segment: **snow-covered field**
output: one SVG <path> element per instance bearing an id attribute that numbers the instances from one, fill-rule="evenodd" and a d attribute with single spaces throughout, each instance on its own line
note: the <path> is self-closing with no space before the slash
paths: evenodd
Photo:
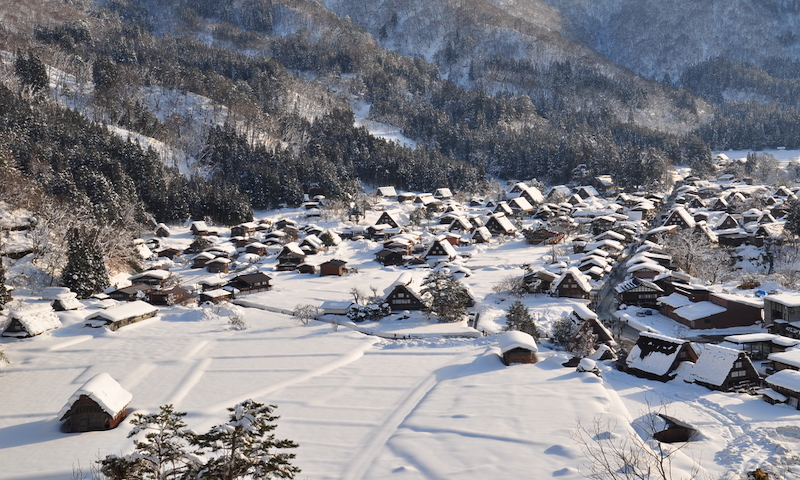
<path id="1" fill-rule="evenodd" d="M 295 464 L 303 470 L 300 479 L 375 479 L 379 478 L 472 479 L 516 477 L 579 479 L 587 470 L 585 456 L 572 437 L 579 422 L 590 427 L 595 418 L 608 423 L 613 439 L 640 432 L 634 426 L 665 404 L 668 413 L 696 426 L 701 434 L 675 456 L 676 473 L 688 473 L 696 465 L 711 478 L 740 479 L 744 473 L 761 466 L 786 478 L 800 478 L 796 465 L 800 462 L 800 414 L 788 406 L 773 406 L 748 395 L 715 393 L 677 378 L 668 384 L 644 380 L 614 370 L 611 364 L 601 364 L 603 379 L 560 366 L 569 356 L 541 346 L 539 364 L 503 366 L 492 334 L 502 330 L 506 310 L 514 299 L 492 293 L 492 286 L 507 276 L 521 274 L 520 264 L 543 264 L 551 249 L 529 246 L 519 239 L 459 249 L 463 266 L 473 274 L 462 279 L 475 295 L 483 336 L 463 323 L 441 325 L 421 314 L 394 315 L 379 322 L 335 326 L 325 320 L 304 325 L 284 313 L 299 304 L 349 300 L 351 287 L 382 292 L 406 269 L 379 266 L 372 259 L 380 244 L 366 240 L 347 241 L 313 258 L 315 264 L 339 257 L 359 272 L 339 278 L 273 271 L 274 257 L 249 267 L 270 273 L 274 289 L 246 296 L 245 330 L 230 329 L 224 310 L 183 307 L 162 308 L 159 316 L 112 332 L 84 327 L 82 320 L 93 308 L 59 314 L 65 327 L 28 339 L 0 338 L 0 345 L 13 363 L 0 369 L 0 461 L 3 479 L 69 479 L 78 465 L 87 473 L 90 463 L 109 454 L 130 453 L 129 420 L 110 431 L 75 434 L 60 433 L 57 413 L 77 389 L 97 373 L 106 372 L 133 394 L 130 412 L 152 413 L 166 403 L 188 413 L 186 420 L 191 429 L 202 432 L 226 419 L 226 409 L 247 398 L 278 405 L 278 436 L 299 442 Z M 522 299 L 545 330 L 577 300 L 529 295 Z M 173 264 L 185 286 L 217 275 Z M 175 227 L 166 244 L 183 248 L 192 240 L 186 228 Z M 647 317 L 648 326 L 672 334 L 666 318 Z M 269 212 L 275 219 L 301 211 Z M 430 270 L 413 271 L 418 283 Z M 378 212 L 369 212 L 366 224 L 376 221 Z M 323 229 L 340 225 L 336 222 L 319 222 Z"/>
<path id="2" fill-rule="evenodd" d="M 197 309 L 173 307 L 157 318 L 112 332 L 83 328 L 80 314 L 62 314 L 66 327 L 33 339 L 3 342 L 14 363 L 0 373 L 4 393 L 0 397 L 0 459 L 5 479 L 65 479 L 79 463 L 84 469 L 99 456 L 131 451 L 128 422 L 111 431 L 76 434 L 60 433 L 56 414 L 75 390 L 97 373 L 107 372 L 133 394 L 132 411 L 153 412 L 168 402 L 189 413 L 186 423 L 198 432 L 222 421 L 226 408 L 248 398 L 279 405 L 279 437 L 298 441 L 296 464 L 304 470 L 298 478 L 323 479 L 422 478 L 501 478 L 511 475 L 533 478 L 580 478 L 584 455 L 570 437 L 578 421 L 588 426 L 597 415 L 616 424 L 617 435 L 629 432 L 629 422 L 639 420 L 649 409 L 667 401 L 669 413 L 698 427 L 702 435 L 679 454 L 676 464 L 687 471 L 695 460 L 713 478 L 739 478 L 742 471 L 769 464 L 785 468 L 800 461 L 800 420 L 795 409 L 770 405 L 747 395 L 715 393 L 677 380 L 667 385 L 644 380 L 604 367 L 604 380 L 560 366 L 567 355 L 543 349 L 539 364 L 503 366 L 492 338 L 462 339 L 387 340 L 318 322 L 303 327 L 290 317 L 248 308 L 246 331 L 229 330 L 224 316 L 205 321 Z"/>

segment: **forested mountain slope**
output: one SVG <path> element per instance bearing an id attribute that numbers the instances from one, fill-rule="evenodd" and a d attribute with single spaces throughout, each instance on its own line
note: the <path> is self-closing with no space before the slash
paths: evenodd
<path id="1" fill-rule="evenodd" d="M 795 105 L 795 64 L 775 62 L 761 65 L 708 55 L 704 62 L 682 70 L 679 79 L 664 83 L 641 77 L 621 63 L 625 48 L 607 47 L 581 33 L 577 5 L 550 6 L 538 1 L 438 0 L 421 1 L 285 0 L 121 0 L 29 1 L 0 3 L 1 95 L 6 103 L 0 124 L 0 157 L 5 173 L 31 186 L 47 206 L 56 200 L 101 225 L 127 226 L 149 220 L 169 222 L 192 217 L 233 224 L 249 218 L 254 210 L 302 202 L 303 193 L 320 192 L 332 199 L 352 201 L 365 185 L 393 184 L 402 189 L 427 190 L 442 187 L 481 192 L 490 177 L 539 179 L 547 182 L 586 181 L 588 175 L 613 174 L 621 188 L 662 184 L 670 163 L 690 164 L 701 175 L 709 171 L 710 148 L 797 145 L 800 115 Z M 353 105 L 368 111 L 371 119 L 396 127 L 416 144 L 414 150 L 386 141 L 355 125 Z M 3 198 L 19 198 L 5 191 Z"/>

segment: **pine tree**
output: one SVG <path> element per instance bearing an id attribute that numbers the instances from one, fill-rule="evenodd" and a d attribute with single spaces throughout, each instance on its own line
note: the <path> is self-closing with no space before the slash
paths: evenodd
<path id="1" fill-rule="evenodd" d="M 102 473 L 112 478 L 142 478 L 158 480 L 178 479 L 188 471 L 189 466 L 194 464 L 194 452 L 188 452 L 190 441 L 195 437 L 187 430 L 183 418 L 186 412 L 175 412 L 172 405 L 164 405 L 158 413 L 145 415 L 137 412 L 131 422 L 134 428 L 129 432 L 128 438 L 144 433 L 144 440 L 138 439 L 134 441 L 135 451 L 133 455 L 122 457 L 110 455 L 99 461 Z"/>
<path id="2" fill-rule="evenodd" d="M 301 470 L 290 463 L 296 454 L 288 453 L 277 453 L 276 449 L 296 448 L 298 444 L 286 439 L 276 439 L 272 431 L 278 426 L 273 422 L 280 417 L 272 415 L 275 405 L 267 405 L 251 400 L 247 400 L 229 409 L 230 414 L 228 423 L 214 427 L 207 433 L 196 437 L 194 444 L 217 455 L 207 461 L 204 465 L 196 467 L 197 471 L 190 474 L 191 478 L 222 480 L 231 480 L 245 478 L 263 479 L 274 478 L 293 478 Z"/>
<path id="3" fill-rule="evenodd" d="M 10 296 L 7 289 L 5 285 L 5 271 L 2 260 L 2 257 L 0 257 L 0 310 L 2 310 L 4 305 L 10 300 Z"/>
<path id="4" fill-rule="evenodd" d="M 520 301 L 516 300 L 509 308 L 506 314 L 507 321 L 506 330 L 518 330 L 529 334 L 535 338 L 539 338 L 540 333 L 527 307 Z"/>
<path id="5" fill-rule="evenodd" d="M 83 227 L 74 227 L 69 230 L 66 237 L 69 248 L 67 256 L 67 264 L 62 273 L 62 284 L 76 293 L 79 299 L 83 299 L 103 290 L 109 286 L 109 278 L 102 253 L 97 244 L 97 232 Z"/>
<path id="6" fill-rule="evenodd" d="M 786 230 L 796 236 L 800 236 L 800 200 L 796 199 L 791 199 L 786 203 L 787 210 L 785 228 Z"/>
<path id="7" fill-rule="evenodd" d="M 452 322 L 462 320 L 467 314 L 467 304 L 469 303 L 470 297 L 468 292 L 461 282 L 449 273 L 442 271 L 434 271 L 425 278 L 423 282 L 422 294 L 431 296 L 431 301 L 430 308 L 437 316 L 440 322 Z"/>
<path id="8" fill-rule="evenodd" d="M 19 77 L 23 84 L 30 87 L 35 93 L 49 88 L 49 80 L 46 68 L 43 62 L 34 54 L 29 52 L 26 57 L 18 50 L 15 62 L 15 72 Z"/>
<path id="9" fill-rule="evenodd" d="M 567 347 L 572 340 L 576 329 L 570 314 L 565 314 L 553 323 L 551 335 L 554 344 L 558 346 Z"/>

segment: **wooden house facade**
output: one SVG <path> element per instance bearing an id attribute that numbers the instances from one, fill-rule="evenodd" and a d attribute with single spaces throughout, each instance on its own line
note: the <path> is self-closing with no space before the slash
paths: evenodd
<path id="1" fill-rule="evenodd" d="M 270 290 L 272 286 L 271 283 L 272 277 L 269 276 L 262 272 L 257 272 L 253 273 L 239 275 L 233 278 L 227 285 L 241 292 L 253 293 Z"/>
<path id="2" fill-rule="evenodd" d="M 53 310 L 50 304 L 43 302 L 42 304 L 30 305 L 26 308 L 12 311 L 8 322 L 3 330 L 2 335 L 4 337 L 24 338 L 39 335 L 47 331 L 60 328 L 62 324 L 58 316 Z"/>
<path id="3" fill-rule="evenodd" d="M 297 243 L 292 242 L 284 246 L 277 256 L 278 264 L 276 268 L 279 271 L 287 271 L 296 269 L 298 265 L 305 262 L 306 258 L 305 251 L 301 250 Z"/>
<path id="4" fill-rule="evenodd" d="M 393 311 L 414 310 L 425 310 L 428 306 L 426 301 L 411 286 L 413 279 L 410 273 L 403 273 L 385 292 L 384 302 L 388 304 Z"/>
<path id="5" fill-rule="evenodd" d="M 785 403 L 796 409 L 800 409 L 800 371 L 790 370 L 786 369 L 775 373 L 765 378 L 764 381 L 767 385 L 776 395 L 769 395 L 769 392 L 761 392 L 765 394 L 765 399 L 771 403 Z"/>
<path id="6" fill-rule="evenodd" d="M 572 267 L 567 270 L 553 281 L 551 286 L 554 296 L 585 299 L 589 298 L 592 287 L 587 277 L 576 268 Z"/>
<path id="7" fill-rule="evenodd" d="M 400 221 L 387 211 L 384 211 L 375 223 L 375 225 L 388 225 L 392 228 L 400 228 L 401 226 Z"/>
<path id="8" fill-rule="evenodd" d="M 565 238 L 565 233 L 550 230 L 546 228 L 540 228 L 534 231 L 526 230 L 523 232 L 527 243 L 533 245 L 549 245 L 556 244 Z"/>
<path id="9" fill-rule="evenodd" d="M 147 295 L 148 302 L 154 305 L 172 306 L 173 305 L 184 305 L 194 301 L 195 297 L 187 290 L 180 286 L 174 286 L 170 288 L 151 290 Z"/>
<path id="10" fill-rule="evenodd" d="M 657 308 L 658 304 L 657 298 L 664 295 L 664 290 L 656 284 L 648 280 L 635 277 L 614 287 L 615 294 L 619 302 L 624 304 L 650 308 Z"/>
<path id="11" fill-rule="evenodd" d="M 115 300 L 129 302 L 144 298 L 152 290 L 152 286 L 142 283 L 140 284 L 136 284 L 126 287 L 120 288 L 108 293 L 109 297 Z"/>
<path id="12" fill-rule="evenodd" d="M 342 260 L 337 259 L 333 259 L 319 265 L 319 272 L 320 276 L 343 276 L 346 272 L 346 266 L 347 262 Z"/>

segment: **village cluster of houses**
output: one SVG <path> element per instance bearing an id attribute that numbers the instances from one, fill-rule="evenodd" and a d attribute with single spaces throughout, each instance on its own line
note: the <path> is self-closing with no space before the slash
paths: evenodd
<path id="1" fill-rule="evenodd" d="M 397 193 L 392 186 L 376 189 L 380 214 L 374 223 L 353 225 L 338 231 L 289 219 L 253 221 L 230 227 L 230 236 L 223 238 L 221 230 L 201 221 L 191 223 L 191 234 L 209 239 L 210 246 L 193 255 L 172 247 L 160 248 L 160 242 L 152 239 L 153 268 L 129 277 L 130 285 L 111 289 L 94 300 L 99 309 L 86 316 L 85 325 L 115 329 L 157 315 L 158 307 L 199 302 L 217 303 L 273 288 L 268 270 L 341 277 L 350 273 L 345 260 L 312 261 L 315 255 L 344 241 L 368 239 L 380 244 L 374 253 L 376 265 L 444 269 L 458 277 L 472 274 L 459 260 L 461 247 L 488 242 L 497 237 L 551 247 L 551 262 L 531 267 L 522 278 L 528 292 L 585 300 L 589 306 L 576 305 L 571 317 L 581 338 L 592 338 L 592 355 L 571 365 L 592 372 L 592 361 L 615 359 L 619 347 L 592 307 L 612 270 L 624 267 L 625 279 L 612 287 L 619 304 L 639 306 L 638 313 L 655 311 L 693 329 L 723 328 L 761 324 L 768 327 L 770 334 L 727 336 L 725 345 L 703 345 L 644 331 L 635 346 L 618 363 L 625 371 L 644 378 L 666 381 L 680 375 L 682 379 L 720 390 L 751 390 L 759 387 L 766 399 L 798 406 L 800 392 L 800 324 L 800 295 L 766 294 L 757 297 L 718 292 L 675 269 L 674 261 L 659 241 L 671 233 L 692 229 L 718 246 L 765 245 L 780 242 L 787 200 L 796 198 L 797 191 L 782 187 L 770 190 L 721 176 L 716 183 L 690 178 L 676 189 L 673 204 L 665 205 L 669 197 L 662 193 L 616 193 L 610 176 L 598 176 L 591 186 L 554 186 L 544 193 L 524 183 L 513 184 L 498 198 L 475 197 L 461 204 L 447 188 L 431 193 Z M 1 335 L 18 337 L 33 336 L 61 326 L 54 310 L 84 307 L 68 289 L 48 289 L 40 301 L 26 303 L 6 314 Z M 383 291 L 383 301 L 392 311 L 425 310 L 429 304 L 410 273 L 403 273 Z M 521 332 L 507 332 L 499 338 L 504 363 L 536 363 L 536 340 Z M 158 265 L 158 259 L 168 259 L 210 274 L 191 286 L 164 265 Z M 93 411 L 108 414 L 100 423 L 112 427 L 118 417 L 124 394 L 119 393 L 113 402 L 82 395 L 99 405 Z M 345 314 L 352 302 L 324 302 L 325 313 Z M 320 196 L 306 203 L 306 219 L 316 217 L 324 198 Z M 160 223 L 155 235 L 162 239 L 171 235 L 169 227 Z M 101 421 L 74 418 L 67 428 L 78 429 L 87 422 Z M 650 225 L 666 210 L 658 227 Z M 108 386 L 110 381 L 104 378 L 96 381 Z M 471 296 L 467 306 L 476 304 Z"/>

